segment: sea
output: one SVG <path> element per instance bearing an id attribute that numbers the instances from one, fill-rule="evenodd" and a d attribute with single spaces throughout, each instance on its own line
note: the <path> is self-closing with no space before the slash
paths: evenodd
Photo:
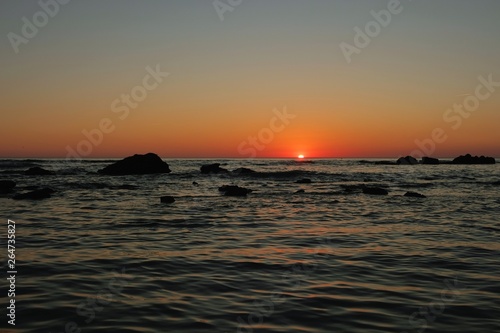
<path id="1" fill-rule="evenodd" d="M 14 180 L 17 184 L 14 193 L 0 195 L 0 217 L 3 221 L 0 244 L 1 301 L 2 313 L 0 327 L 2 333 L 160 332 L 267 333 L 290 332 L 313 333 L 353 332 L 386 333 L 460 332 L 487 333 L 500 332 L 500 165 L 386 165 L 358 159 L 319 159 L 304 161 L 281 159 L 164 159 L 173 171 L 168 174 L 129 176 L 105 176 L 96 172 L 116 160 L 92 159 L 69 163 L 55 159 L 0 159 L 0 180 Z M 8 245 L 8 220 L 15 221 L 15 296 L 7 296 L 11 287 Z M 42 200 L 12 200 L 12 195 L 44 187 L 56 190 L 52 197 Z M 230 171 L 243 167 L 256 171 L 250 174 L 201 174 L 200 166 L 217 162 Z M 253 190 L 245 197 L 227 197 L 217 189 L 224 185 L 236 185 Z M 25 176 L 24 172 L 35 165 L 53 171 L 55 175 Z M 368 195 L 359 190 L 363 185 L 388 189 L 388 195 Z M 13 298 L 15 302 L 15 326 L 11 322 L 9 307 Z M 169 195 L 176 199 L 172 204 L 160 203 L 160 197 Z M 425 198 L 403 196 L 408 192 L 422 193 Z M 302 179 L 311 179 L 310 183 L 296 183 Z"/>

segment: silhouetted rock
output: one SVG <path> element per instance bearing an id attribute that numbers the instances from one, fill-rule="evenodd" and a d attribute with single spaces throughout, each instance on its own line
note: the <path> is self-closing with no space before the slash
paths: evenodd
<path id="1" fill-rule="evenodd" d="M 175 202 L 175 198 L 172 196 L 162 196 L 160 199 L 161 203 L 173 203 Z"/>
<path id="2" fill-rule="evenodd" d="M 388 193 L 388 191 L 382 188 L 376 187 L 368 187 L 364 186 L 363 188 L 362 186 L 362 191 L 364 194 L 377 195 L 387 195 Z"/>
<path id="3" fill-rule="evenodd" d="M 426 196 L 422 194 L 415 192 L 406 192 L 404 196 L 407 197 L 413 197 L 422 198 L 426 198 Z"/>
<path id="4" fill-rule="evenodd" d="M 191 183 L 196 186 L 200 185 L 199 184 L 198 182 L 194 181 Z"/>
<path id="5" fill-rule="evenodd" d="M 305 190 L 304 189 L 300 189 L 295 192 L 293 193 L 296 194 L 300 194 L 305 193 Z"/>
<path id="6" fill-rule="evenodd" d="M 220 167 L 220 163 L 213 163 L 215 164 L 202 165 L 200 169 L 202 174 L 206 174 L 215 173 L 215 174 L 220 173 L 224 173 L 228 172 L 228 170 Z"/>
<path id="7" fill-rule="evenodd" d="M 472 156 L 469 154 L 465 154 L 467 155 L 460 156 L 456 158 L 451 162 L 454 164 L 495 164 L 496 162 L 494 158 L 493 157 L 489 157 L 481 156 L 480 157 L 476 156 Z"/>
<path id="8" fill-rule="evenodd" d="M 48 198 L 52 197 L 51 196 L 51 194 L 55 193 L 55 191 L 49 188 L 45 188 L 37 190 L 21 194 L 16 195 L 12 198 L 15 200 L 26 200 L 24 199 L 31 200 L 40 200 Z"/>
<path id="9" fill-rule="evenodd" d="M 297 180 L 296 183 L 301 184 L 308 184 L 312 183 L 311 179 L 305 178 L 303 179 Z"/>
<path id="10" fill-rule="evenodd" d="M 47 170 L 44 169 L 40 167 L 33 167 L 29 169 L 23 174 L 28 175 L 53 175 L 54 173 L 54 172 Z"/>
<path id="11" fill-rule="evenodd" d="M 398 159 L 396 163 L 399 165 L 413 165 L 418 164 L 418 160 L 411 156 L 405 156 L 407 157 L 402 157 Z"/>
<path id="12" fill-rule="evenodd" d="M 225 196 L 246 196 L 247 194 L 252 192 L 252 190 L 244 188 L 234 185 L 225 185 L 220 187 L 219 186 L 219 191 L 223 192 Z"/>
<path id="13" fill-rule="evenodd" d="M 17 184 L 13 181 L 7 180 L 1 180 L 0 183 L 0 194 L 4 193 L 8 193 L 12 191 L 16 185 Z"/>
<path id="14" fill-rule="evenodd" d="M 231 172 L 234 174 L 238 174 L 236 175 L 245 174 L 250 174 L 255 173 L 255 171 L 251 169 L 242 167 L 237 169 L 236 169 Z"/>
<path id="15" fill-rule="evenodd" d="M 422 164 L 431 165 L 438 165 L 440 163 L 439 160 L 439 159 L 428 157 L 422 157 Z"/>
<path id="16" fill-rule="evenodd" d="M 149 152 L 148 154 L 142 155 L 137 154 L 126 158 L 107 166 L 103 169 L 99 170 L 98 173 L 108 175 L 136 175 L 147 174 L 170 173 L 171 171 L 167 163 L 162 160 L 158 155 Z"/>

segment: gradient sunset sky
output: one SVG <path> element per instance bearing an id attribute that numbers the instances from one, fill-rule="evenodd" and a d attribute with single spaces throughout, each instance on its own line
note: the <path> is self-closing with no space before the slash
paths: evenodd
<path id="1" fill-rule="evenodd" d="M 257 157 L 293 157 L 303 153 L 306 157 L 395 157 L 409 154 L 420 148 L 416 140 L 426 147 L 436 145 L 429 156 L 448 157 L 468 153 L 500 157 L 500 0 L 403 0 L 384 28 L 371 12 L 387 11 L 394 0 L 340 1 L 328 0 L 243 0 L 236 6 L 214 8 L 213 0 L 139 1 L 120 1 L 74 0 L 59 6 L 57 13 L 32 36 L 14 46 L 12 37 L 34 32 L 23 26 L 36 18 L 44 24 L 39 1 L 1 1 L 0 6 L 1 115 L 0 122 L 0 157 L 66 157 L 69 149 L 84 152 L 81 157 L 122 157 L 136 153 L 154 152 L 163 157 L 248 157 L 254 148 Z M 140 93 L 145 78 L 155 67 L 169 73 L 158 85 L 152 76 L 145 81 L 151 88 L 134 109 L 120 99 L 133 91 Z M 355 45 L 356 27 L 364 30 L 367 25 L 372 29 L 369 44 L 358 48 L 348 62 L 341 45 Z M 483 97 L 473 111 L 453 111 L 454 105 L 473 102 L 478 90 Z M 277 111 L 295 116 L 284 122 L 276 117 Z M 439 142 L 431 140 L 434 129 L 441 129 Z M 103 120 L 108 133 L 95 134 Z M 95 133 L 91 144 L 82 131 Z M 479 87 L 489 79 L 497 84 Z M 220 0 L 222 4 L 239 2 Z"/>

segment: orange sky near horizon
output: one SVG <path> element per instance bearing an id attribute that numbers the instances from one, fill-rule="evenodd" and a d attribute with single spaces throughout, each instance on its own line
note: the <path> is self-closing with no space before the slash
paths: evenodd
<path id="1" fill-rule="evenodd" d="M 138 153 L 154 152 L 165 158 L 212 157 L 248 158 L 295 157 L 302 153 L 307 158 L 396 157 L 420 151 L 425 156 L 452 157 L 468 153 L 500 157 L 500 70 L 500 45 L 486 41 L 494 40 L 499 24 L 492 12 L 500 7 L 496 2 L 478 6 L 459 1 L 453 6 L 411 3 L 411 9 L 406 9 L 348 63 L 338 45 L 342 42 L 354 43 L 354 26 L 362 27 L 373 18 L 369 11 L 386 9 L 387 1 L 360 2 L 356 5 L 339 2 L 307 4 L 293 0 L 286 3 L 248 3 L 227 14 L 227 19 L 220 21 L 213 7 L 197 1 L 129 5 L 71 3 L 16 54 L 6 37 L 1 42 L 2 75 L 0 79 L 2 90 L 0 134 L 0 158 L 65 157 L 73 151 L 82 158 L 122 157 Z M 21 18 L 39 10 L 37 2 L 28 4 L 2 4 L 1 33 L 21 31 Z M 454 105 L 469 102 L 489 75 L 494 84 L 479 90 L 491 93 L 472 111 L 452 111 Z M 472 8 L 469 19 L 478 24 L 464 25 L 453 18 Z M 434 140 L 432 132 L 439 127 L 445 140 Z M 140 9 L 145 12 L 138 19 L 123 21 Z M 286 110 L 290 118 L 281 119 L 274 110 Z M 145 98 L 124 100 L 124 95 L 135 95 Z"/>

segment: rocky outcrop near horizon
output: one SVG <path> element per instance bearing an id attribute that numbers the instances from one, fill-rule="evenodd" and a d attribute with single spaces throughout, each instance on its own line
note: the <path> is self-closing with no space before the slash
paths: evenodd
<path id="1" fill-rule="evenodd" d="M 104 168 L 98 171 L 99 174 L 110 175 L 138 175 L 151 174 L 170 173 L 171 171 L 167 163 L 162 160 L 159 156 L 153 153 L 149 153 L 144 155 L 137 154 L 127 157 Z"/>
<path id="2" fill-rule="evenodd" d="M 473 156 L 470 154 L 465 154 L 467 155 L 460 156 L 456 158 L 451 162 L 454 164 L 496 164 L 496 160 L 492 157 L 487 157 L 483 156 L 477 157 L 479 156 Z"/>

